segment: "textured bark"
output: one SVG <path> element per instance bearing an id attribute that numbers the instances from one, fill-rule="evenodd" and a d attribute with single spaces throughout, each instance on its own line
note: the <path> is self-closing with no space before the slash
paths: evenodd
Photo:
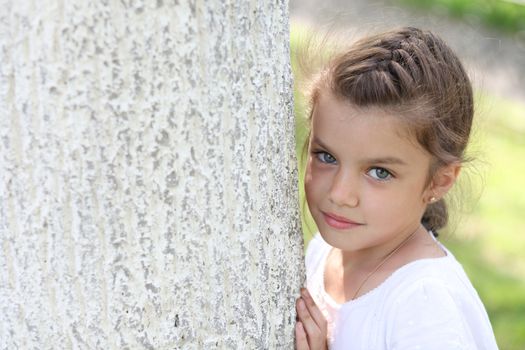
<path id="1" fill-rule="evenodd" d="M 0 241 L 0 349 L 214 349 L 272 349 L 293 348 L 294 299 L 302 282 L 302 238 L 299 227 L 288 38 L 288 1 L 92 0 L 0 0 Z"/>

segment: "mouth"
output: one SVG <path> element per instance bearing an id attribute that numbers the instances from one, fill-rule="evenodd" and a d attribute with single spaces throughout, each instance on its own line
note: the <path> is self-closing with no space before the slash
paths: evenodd
<path id="1" fill-rule="evenodd" d="M 330 226 L 336 229 L 348 229 L 363 225 L 360 223 L 358 223 L 343 217 L 336 215 L 332 213 L 328 213 L 322 212 L 325 222 Z"/>

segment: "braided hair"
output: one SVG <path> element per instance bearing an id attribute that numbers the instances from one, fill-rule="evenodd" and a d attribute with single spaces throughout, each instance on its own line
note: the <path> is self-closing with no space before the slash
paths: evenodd
<path id="1" fill-rule="evenodd" d="M 428 184 L 439 167 L 455 162 L 463 162 L 465 150 L 470 134 L 473 116 L 473 97 L 471 83 L 459 59 L 443 40 L 430 32 L 410 27 L 405 27 L 368 37 L 353 44 L 351 48 L 331 59 L 316 80 L 310 94 L 310 106 L 312 111 L 321 89 L 328 87 L 337 96 L 359 107 L 376 106 L 389 109 L 404 119 L 419 143 L 433 157 L 428 176 Z M 435 232 L 446 225 L 448 221 L 447 205 L 441 198 L 438 202 L 429 204 L 422 218 L 422 223 L 426 228 Z"/>

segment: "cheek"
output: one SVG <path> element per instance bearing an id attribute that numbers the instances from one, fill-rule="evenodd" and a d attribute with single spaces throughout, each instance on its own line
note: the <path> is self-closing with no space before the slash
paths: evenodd
<path id="1" fill-rule="evenodd" d="M 366 202 L 369 204 L 368 208 L 377 213 L 381 213 L 390 218 L 397 218 L 406 216 L 407 213 L 415 213 L 420 211 L 423 202 L 421 199 L 421 188 L 404 184 L 401 186 L 397 186 L 393 189 L 379 192 L 377 191 L 373 191 L 367 195 L 370 200 Z"/>
<path id="2" fill-rule="evenodd" d="M 315 195 L 319 192 L 321 184 L 319 182 L 320 178 L 317 175 L 315 171 L 309 162 L 305 171 L 304 184 L 304 188 L 306 197 L 308 202 L 311 202 L 315 200 L 317 196 Z"/>
<path id="3" fill-rule="evenodd" d="M 415 200 L 416 194 L 404 186 L 395 185 L 383 188 L 375 188 L 367 187 L 366 191 L 361 192 L 361 201 L 362 205 L 367 207 L 371 211 L 384 214 L 389 213 L 394 216 L 401 212 L 413 207 Z"/>
<path id="4" fill-rule="evenodd" d="M 304 189 L 306 198 L 309 203 L 312 198 L 313 194 L 313 188 L 314 188 L 313 184 L 313 180 L 310 172 L 307 170 L 305 174 L 304 181 Z"/>

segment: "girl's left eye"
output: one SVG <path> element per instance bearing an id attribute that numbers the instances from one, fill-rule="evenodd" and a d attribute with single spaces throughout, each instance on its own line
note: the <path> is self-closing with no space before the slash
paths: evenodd
<path id="1" fill-rule="evenodd" d="M 392 176 L 392 174 L 387 170 L 383 168 L 377 167 L 373 168 L 371 168 L 367 173 L 368 175 L 377 180 L 384 181 L 390 179 Z"/>

